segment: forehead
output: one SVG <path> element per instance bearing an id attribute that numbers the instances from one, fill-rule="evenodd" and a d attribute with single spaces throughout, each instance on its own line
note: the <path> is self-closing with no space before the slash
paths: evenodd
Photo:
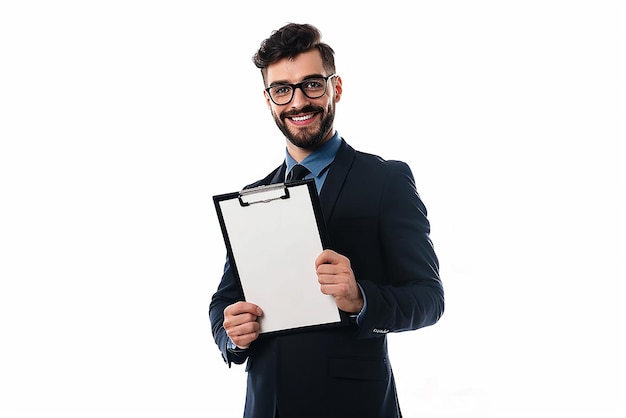
<path id="1" fill-rule="evenodd" d="M 270 64 L 267 68 L 267 83 L 269 84 L 280 81 L 284 81 L 292 83 L 298 82 L 310 75 L 317 74 L 325 75 L 325 72 L 320 52 L 316 49 L 304 52 L 291 59 L 289 58 L 284 58 L 274 63 Z"/>

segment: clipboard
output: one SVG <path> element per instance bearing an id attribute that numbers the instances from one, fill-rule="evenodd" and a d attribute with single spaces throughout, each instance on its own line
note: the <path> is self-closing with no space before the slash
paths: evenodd
<path id="1" fill-rule="evenodd" d="M 342 318 L 333 297 L 321 293 L 314 265 L 315 259 L 328 245 L 328 237 L 314 180 L 308 179 L 294 182 L 261 186 L 232 193 L 213 196 L 215 206 L 230 262 L 245 299 L 260 306 L 264 313 L 259 319 L 261 335 L 309 330 L 314 327 L 342 325 Z"/>

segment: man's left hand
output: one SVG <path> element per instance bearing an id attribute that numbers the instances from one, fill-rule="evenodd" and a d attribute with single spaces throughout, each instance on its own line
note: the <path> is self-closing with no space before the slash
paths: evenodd
<path id="1" fill-rule="evenodd" d="M 332 250 L 324 250 L 315 261 L 316 271 L 321 288 L 322 293 L 328 295 L 332 295 L 335 299 L 336 304 L 339 309 L 345 312 L 352 313 L 358 313 L 363 309 L 364 301 L 359 287 L 357 284 L 350 262 L 348 258 Z"/>

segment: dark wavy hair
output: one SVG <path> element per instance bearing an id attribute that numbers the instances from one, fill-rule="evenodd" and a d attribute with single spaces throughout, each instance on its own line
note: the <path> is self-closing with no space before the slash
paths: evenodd
<path id="1" fill-rule="evenodd" d="M 321 42 L 321 32 L 315 27 L 309 24 L 302 24 L 290 23 L 272 32 L 271 36 L 262 41 L 259 49 L 254 55 L 252 59 L 254 64 L 261 70 L 264 82 L 266 81 L 266 70 L 269 65 L 284 58 L 292 59 L 301 53 L 317 48 L 321 55 L 323 62 L 324 69 L 330 74 L 335 73 L 334 51 L 330 46 L 325 43 Z"/>

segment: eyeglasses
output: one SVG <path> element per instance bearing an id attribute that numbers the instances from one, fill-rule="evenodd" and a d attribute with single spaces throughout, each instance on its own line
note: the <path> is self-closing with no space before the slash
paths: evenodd
<path id="1" fill-rule="evenodd" d="M 292 101 L 296 89 L 299 87 L 306 97 L 313 99 L 321 97 L 326 93 L 327 85 L 328 80 L 338 75 L 336 73 L 325 77 L 316 77 L 308 78 L 297 84 L 291 84 L 283 83 L 272 85 L 265 89 L 273 103 L 277 105 L 285 105 Z"/>

